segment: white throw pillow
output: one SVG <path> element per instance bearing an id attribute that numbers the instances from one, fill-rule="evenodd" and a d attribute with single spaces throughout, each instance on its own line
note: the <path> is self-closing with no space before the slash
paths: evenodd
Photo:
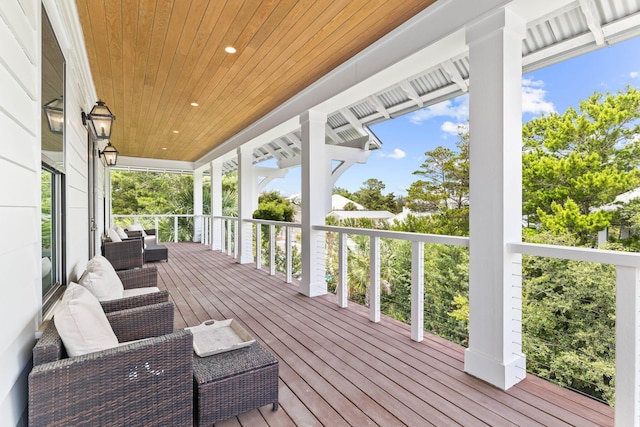
<path id="1" fill-rule="evenodd" d="M 122 242 L 122 240 L 118 233 L 113 229 L 109 229 L 108 232 L 108 236 L 111 241 L 116 243 L 121 242 Z"/>
<path id="2" fill-rule="evenodd" d="M 124 287 L 121 280 L 107 259 L 103 256 L 97 255 L 87 263 L 87 270 L 79 280 L 79 284 L 89 289 L 98 300 L 103 301 L 122 298 L 124 291 Z"/>
<path id="3" fill-rule="evenodd" d="M 117 225 L 116 225 L 112 228 L 114 229 L 121 239 L 127 239 L 128 237 L 127 233 L 125 232 L 123 228 Z"/>
<path id="4" fill-rule="evenodd" d="M 143 227 L 139 224 L 134 224 L 127 226 L 127 230 L 132 231 L 141 231 L 142 235 L 145 236 L 147 235 Z"/>
<path id="5" fill-rule="evenodd" d="M 58 307 L 53 320 L 69 356 L 77 356 L 118 346 L 118 341 L 98 300 L 87 289 L 74 283 L 70 283 Z"/>

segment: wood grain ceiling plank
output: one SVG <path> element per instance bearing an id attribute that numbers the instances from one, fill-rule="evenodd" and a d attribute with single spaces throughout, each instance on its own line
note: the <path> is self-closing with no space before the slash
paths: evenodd
<path id="1" fill-rule="evenodd" d="M 274 31 L 273 29 L 284 24 L 292 25 L 297 20 L 295 16 L 291 19 L 283 19 L 284 17 L 291 18 L 290 12 L 293 7 L 299 4 L 296 0 L 290 1 L 282 1 L 278 2 L 276 10 L 270 14 L 267 20 L 260 29 L 260 33 L 253 37 L 248 45 L 259 47 L 264 42 L 260 41 L 265 39 Z M 182 121 L 188 119 L 201 122 L 206 119 L 212 109 L 218 109 L 208 99 L 204 101 L 205 92 L 201 89 L 197 97 L 201 107 L 195 112 L 183 109 L 179 114 L 174 116 L 177 120 Z M 262 57 L 268 55 L 272 46 L 267 46 L 256 52 L 254 57 L 249 59 L 257 63 L 262 62 Z M 299 10 L 299 16 L 302 16 L 306 9 L 300 5 Z M 240 56 L 245 54 L 247 49 L 239 48 Z M 192 135 L 185 134 L 185 138 L 192 142 Z M 199 116 L 192 116 L 195 114 L 199 114 Z M 212 98 L 215 103 L 215 97 Z M 274 40 L 273 44 L 277 43 Z"/>
<path id="2" fill-rule="evenodd" d="M 122 72 L 123 78 L 122 82 L 123 104 L 122 109 L 116 113 L 118 122 L 116 126 L 122 129 L 123 142 L 128 144 L 133 135 L 134 116 L 133 104 L 135 93 L 134 87 L 135 73 L 138 18 L 139 14 L 138 6 L 139 2 L 126 1 L 121 4 L 122 36 Z"/>
<path id="3" fill-rule="evenodd" d="M 150 102 L 156 81 L 163 48 L 165 41 L 173 3 L 171 0 L 157 0 L 153 14 L 153 23 L 151 31 L 151 37 L 144 69 L 144 75 L 142 86 L 137 89 L 139 93 L 140 99 L 139 115 L 137 119 L 139 124 L 138 131 L 139 136 L 132 143 L 132 148 L 135 147 L 137 151 L 149 141 L 149 136 L 146 132 L 146 125 L 149 119 Z"/>
<path id="4" fill-rule="evenodd" d="M 161 129 L 161 133 L 160 137 L 166 138 L 167 134 L 178 127 L 173 125 L 172 116 L 174 106 L 182 103 L 187 104 L 190 102 L 188 97 L 184 95 L 183 90 L 186 86 L 184 78 L 189 71 L 190 66 L 195 63 L 195 54 L 189 51 L 195 43 L 199 45 L 196 49 L 200 55 L 204 41 L 201 37 L 198 42 L 198 29 L 202 23 L 207 4 L 208 3 L 201 1 L 192 2 L 185 20 L 183 26 L 176 49 L 176 55 L 170 69 L 154 118 L 152 125 L 152 129 Z"/>
<path id="5" fill-rule="evenodd" d="M 223 47 L 232 44 L 228 42 L 227 35 L 241 9 L 242 3 L 237 1 L 226 2 L 214 2 L 222 5 L 222 8 L 207 8 L 208 19 L 203 20 L 203 25 L 199 30 L 199 34 L 209 33 L 208 41 L 202 53 L 196 51 L 197 61 L 188 79 L 184 79 L 187 83 L 181 92 L 189 95 L 189 99 L 197 99 L 201 107 L 191 111 L 176 103 L 169 116 L 168 121 L 173 127 L 177 123 L 184 123 L 188 116 L 190 122 L 195 123 L 205 118 L 197 115 L 207 111 L 207 103 L 203 96 L 203 87 L 212 80 L 211 70 L 224 66 L 225 61 L 230 61 L 228 54 L 224 52 Z M 184 137 L 190 131 L 186 128 L 180 137 L 181 145 L 185 145 L 191 141 Z M 207 24 L 216 23 L 212 28 L 207 28 Z M 171 147 L 172 151 L 179 150 L 175 147 Z M 196 114 L 190 117 L 189 114 Z"/>
<path id="6" fill-rule="evenodd" d="M 178 50 L 186 55 L 185 64 L 179 78 L 182 84 L 178 86 L 174 99 L 185 99 L 189 102 L 200 102 L 199 95 L 194 93 L 193 88 L 194 83 L 205 70 L 214 49 L 218 49 L 221 42 L 220 38 L 215 36 L 213 29 L 218 25 L 225 3 L 221 1 L 210 2 L 206 0 L 196 0 L 196 7 L 189 9 L 196 13 L 204 6 L 204 11 L 195 35 L 191 43 L 186 39 L 178 45 Z M 179 143 L 179 138 L 172 133 L 170 138 L 164 146 L 168 149 L 161 152 L 161 158 L 170 158 L 174 153 L 174 146 Z M 178 101 L 166 104 L 168 109 L 166 114 L 171 128 L 175 128 L 176 117 L 175 110 L 180 108 Z M 225 53 L 219 49 L 221 58 Z M 193 121 L 189 121 L 193 125 L 198 125 Z M 188 18 L 192 23 L 195 18 Z"/>
<path id="7" fill-rule="evenodd" d="M 153 144 L 155 140 L 163 133 L 167 134 L 166 123 L 162 115 L 163 109 L 163 102 L 170 102 L 171 95 L 166 93 L 173 90 L 175 85 L 175 79 L 171 78 L 172 73 L 178 73 L 182 66 L 184 58 L 178 53 L 177 49 L 179 42 L 184 30 L 189 9 L 187 2 L 182 2 L 183 7 L 173 7 L 169 23 L 154 85 L 148 111 L 147 125 L 143 131 L 151 138 L 147 138 L 148 144 L 142 147 L 145 152 L 154 151 L 153 149 L 149 150 L 149 144 Z"/>
<path id="8" fill-rule="evenodd" d="M 123 74 L 122 70 L 123 48 L 121 0 L 111 0 L 104 3 L 105 7 L 104 17 L 106 29 L 106 33 L 109 45 L 108 48 L 110 65 L 112 80 L 112 98 L 104 101 L 114 114 L 119 111 L 120 113 L 124 108 Z M 115 134 L 112 135 L 112 139 L 115 145 L 122 141 L 122 136 L 125 133 L 119 133 L 120 138 L 114 138 Z M 117 114 L 118 118 L 122 114 Z"/>
<path id="9" fill-rule="evenodd" d="M 286 81 L 288 77 L 287 71 L 295 65 L 287 59 L 310 38 L 312 34 L 324 25 L 336 11 L 342 9 L 342 4 L 338 2 L 328 4 L 324 2 L 313 2 L 313 4 L 305 9 L 299 19 L 292 21 L 293 23 L 286 32 L 282 31 L 274 32 L 271 36 L 279 39 L 272 50 L 258 66 L 251 62 L 247 63 L 249 78 L 244 74 L 239 73 L 241 77 L 232 88 L 228 82 L 224 87 L 230 91 L 217 94 L 215 102 L 219 107 L 224 109 L 225 114 L 214 118 L 194 139 L 202 138 L 211 128 L 220 128 L 221 123 L 225 123 L 229 129 L 219 136 L 224 140 L 236 133 L 242 124 L 247 123 L 256 118 L 254 113 L 249 117 L 244 117 L 245 111 L 240 112 L 240 115 L 231 113 L 242 100 L 255 98 L 255 94 L 266 87 L 265 81 L 276 82 L 277 87 L 277 80 Z M 282 63 L 289 63 L 282 71 Z"/>
<path id="10" fill-rule="evenodd" d="M 96 43 L 93 38 L 93 33 L 91 29 L 88 7 L 87 3 L 80 0 L 77 4 L 77 8 L 80 21 L 83 28 L 83 32 L 89 65 L 92 70 L 96 92 L 101 94 L 102 90 L 102 79 L 97 70 L 97 61 L 98 63 L 96 48 Z"/>
<path id="11" fill-rule="evenodd" d="M 138 148 L 143 137 L 141 126 L 144 122 L 142 115 L 143 106 L 142 101 L 143 92 L 145 85 L 146 71 L 152 36 L 152 31 L 154 23 L 154 14 L 156 6 L 156 0 L 145 0 L 138 2 L 125 2 L 128 3 L 136 3 L 138 17 L 135 31 L 135 48 L 133 54 L 129 61 L 134 60 L 133 71 L 133 78 L 131 86 L 131 108 L 127 120 L 131 120 L 132 124 L 128 127 L 128 132 L 126 136 L 126 145 L 123 149 L 123 155 L 140 156 Z M 122 129 L 115 127 L 114 132 L 118 132 Z M 134 13 L 133 7 L 129 12 Z M 127 43 L 134 43 L 132 39 Z M 127 12 L 126 8 L 123 12 Z"/>

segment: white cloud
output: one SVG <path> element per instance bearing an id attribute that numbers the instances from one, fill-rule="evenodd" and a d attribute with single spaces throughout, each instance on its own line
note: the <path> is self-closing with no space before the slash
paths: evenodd
<path id="1" fill-rule="evenodd" d="M 459 121 L 466 121 L 468 118 L 468 96 L 464 96 L 454 100 L 448 100 L 412 113 L 409 117 L 409 121 L 414 124 L 420 124 L 423 122 L 435 117 L 451 117 Z"/>
<path id="2" fill-rule="evenodd" d="M 544 85 L 544 82 L 540 80 L 535 80 L 523 78 L 522 83 L 522 113 L 543 114 L 548 114 L 556 111 L 552 102 L 546 101 L 545 99 L 547 91 L 543 89 Z"/>
<path id="3" fill-rule="evenodd" d="M 640 72 L 634 71 L 633 71 L 629 73 L 629 77 L 630 77 L 634 79 L 640 77 Z"/>
<path id="4" fill-rule="evenodd" d="M 441 125 L 440 129 L 447 134 L 449 134 L 457 137 L 460 133 L 464 133 L 468 131 L 468 127 L 467 123 L 454 123 L 450 121 L 446 121 Z"/>
<path id="5" fill-rule="evenodd" d="M 403 158 L 406 156 L 406 152 L 400 149 L 397 148 L 393 150 L 393 153 L 389 154 L 385 154 L 384 152 L 380 152 L 377 157 L 385 157 L 398 160 Z"/>

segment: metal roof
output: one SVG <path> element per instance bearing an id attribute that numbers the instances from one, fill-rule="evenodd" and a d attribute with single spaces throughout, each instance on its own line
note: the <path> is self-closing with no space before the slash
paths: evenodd
<path id="1" fill-rule="evenodd" d="M 640 0 L 579 0 L 568 4 L 550 14 L 527 23 L 526 37 L 522 45 L 524 72 L 528 72 L 545 66 L 640 34 Z M 338 111 L 327 115 L 327 144 L 343 144 L 368 135 L 371 141 L 370 149 L 380 148 L 382 144 L 367 127 L 372 124 L 426 107 L 467 92 L 470 71 L 468 52 L 453 57 L 410 78 L 400 81 L 380 92 L 374 93 Z M 267 143 L 254 151 L 254 164 L 273 158 L 279 161 L 292 158 L 301 152 L 301 132 L 296 131 Z M 237 169 L 237 159 L 231 158 L 223 163 L 223 173 Z"/>

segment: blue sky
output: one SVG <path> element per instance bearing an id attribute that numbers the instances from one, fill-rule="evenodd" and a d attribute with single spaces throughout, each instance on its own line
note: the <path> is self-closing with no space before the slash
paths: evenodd
<path id="1" fill-rule="evenodd" d="M 355 164 L 340 177 L 336 185 L 353 192 L 359 189 L 365 180 L 375 177 L 386 184 L 384 194 L 392 192 L 396 195 L 405 195 L 410 184 L 418 178 L 412 172 L 418 170 L 424 159 L 424 153 L 441 145 L 453 148 L 457 139 L 458 126 L 465 126 L 468 118 L 468 96 L 465 95 L 409 114 L 374 125 L 371 129 L 383 143 L 382 149 L 374 151 L 366 164 Z M 563 113 L 568 107 L 578 108 L 578 103 L 595 92 L 615 92 L 629 85 L 640 87 L 640 38 L 636 38 L 523 75 L 523 123 L 534 117 L 553 112 Z M 285 196 L 300 192 L 300 168 L 292 168 L 285 178 L 275 180 L 267 186 L 266 190 L 277 190 Z"/>

